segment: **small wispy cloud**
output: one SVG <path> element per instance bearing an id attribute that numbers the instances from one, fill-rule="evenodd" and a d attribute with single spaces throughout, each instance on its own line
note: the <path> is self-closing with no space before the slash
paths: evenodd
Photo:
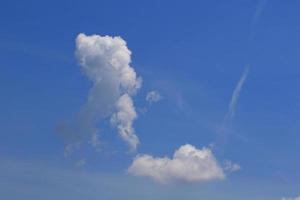
<path id="1" fill-rule="evenodd" d="M 229 160 L 225 160 L 224 165 L 224 167 L 223 167 L 225 171 L 229 172 L 233 172 L 238 171 L 242 168 L 241 167 L 239 164 L 235 163 L 233 163 L 233 162 Z"/>
<path id="2" fill-rule="evenodd" d="M 75 163 L 75 167 L 79 168 L 84 167 L 87 163 L 85 159 L 81 159 Z"/>
<path id="3" fill-rule="evenodd" d="M 89 142 L 96 151 L 99 152 L 101 151 L 101 144 L 102 144 L 99 137 L 100 137 L 99 134 L 95 133 L 91 136 L 91 138 Z"/>
<path id="4" fill-rule="evenodd" d="M 150 103 L 148 104 L 151 104 L 159 101 L 163 98 L 162 97 L 158 91 L 154 90 L 149 92 L 148 92 L 146 96 L 146 101 Z"/>
<path id="5" fill-rule="evenodd" d="M 229 104 L 228 111 L 226 115 L 225 116 L 225 122 L 232 120 L 233 116 L 234 118 L 235 113 L 239 98 L 241 92 L 244 84 L 247 78 L 249 71 L 249 67 L 247 66 L 244 71 L 235 88 L 232 95 L 231 100 Z"/>

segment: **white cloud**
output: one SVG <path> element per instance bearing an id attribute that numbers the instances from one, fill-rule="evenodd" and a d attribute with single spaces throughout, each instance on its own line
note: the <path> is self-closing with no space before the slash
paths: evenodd
<path id="1" fill-rule="evenodd" d="M 101 36 L 97 35 L 87 36 L 81 33 L 78 36 L 76 40 L 76 54 L 81 66 L 84 73 L 93 81 L 97 83 L 110 83 L 115 86 L 116 84 L 116 89 L 119 93 L 121 89 L 122 90 L 129 93 L 133 93 L 140 88 L 141 84 L 141 80 L 137 76 L 135 70 L 130 66 L 131 58 L 131 53 L 127 46 L 126 42 L 120 37 Z M 112 82 L 109 81 L 114 81 L 114 85 Z"/>
<path id="2" fill-rule="evenodd" d="M 123 107 L 119 105 L 125 95 L 128 101 L 130 98 L 130 107 L 133 111 L 125 110 L 131 112 L 135 112 L 131 96 L 134 95 L 141 86 L 142 80 L 136 73 L 134 69 L 130 66 L 131 58 L 131 53 L 127 46 L 125 41 L 120 37 L 103 36 L 95 35 L 88 36 L 81 33 L 76 37 L 76 56 L 82 71 L 89 79 L 93 85 L 88 94 L 87 101 L 83 106 L 79 113 L 73 121 L 61 125 L 58 130 L 63 135 L 68 138 L 70 143 L 81 141 L 87 138 L 91 138 L 93 134 L 98 132 L 97 127 L 102 120 L 111 117 L 114 112 L 117 113 L 123 112 Z M 126 126 L 130 125 L 131 132 L 127 134 L 124 134 L 119 127 L 125 126 L 124 125 L 122 120 L 116 120 L 116 125 L 122 138 L 129 143 L 134 148 L 138 145 L 132 142 L 132 137 L 137 138 L 133 131 L 132 124 L 136 116 L 130 121 L 128 120 Z M 99 144 L 98 139 L 96 144 Z"/>
<path id="3" fill-rule="evenodd" d="M 193 182 L 210 181 L 218 179 L 224 179 L 225 175 L 223 170 L 218 163 L 218 162 L 210 149 L 206 148 L 198 149 L 193 146 L 188 144 L 182 146 L 174 152 L 173 158 L 163 157 L 154 157 L 150 155 L 138 155 L 134 160 L 131 166 L 129 167 L 128 172 L 136 176 L 144 176 L 149 177 L 160 183 L 167 183 L 177 181 Z"/>
<path id="4" fill-rule="evenodd" d="M 159 92 L 154 90 L 155 91 L 151 91 L 147 93 L 146 98 L 146 102 L 147 100 L 150 104 L 153 103 L 160 101 L 162 97 L 161 96 Z"/>
<path id="5" fill-rule="evenodd" d="M 285 197 L 281 199 L 283 200 L 300 200 L 300 196 L 298 197 L 291 198 L 287 198 Z"/>
<path id="6" fill-rule="evenodd" d="M 121 137 L 127 142 L 128 142 L 133 149 L 136 149 L 137 145 L 138 145 L 139 141 L 138 137 L 135 135 L 135 131 L 133 127 L 132 128 L 133 121 L 137 118 L 137 114 L 134 107 L 133 102 L 131 98 L 128 94 L 124 94 L 124 95 L 120 97 L 116 104 L 116 108 L 117 112 L 112 115 L 111 119 L 111 123 L 115 126 L 116 126 Z"/>
<path id="7" fill-rule="evenodd" d="M 240 94 L 242 90 L 242 88 L 246 79 L 248 75 L 249 68 L 247 66 L 246 68 L 237 84 L 233 92 L 231 100 L 229 106 L 228 111 L 225 117 L 225 120 L 231 120 L 234 116 L 236 108 Z"/>

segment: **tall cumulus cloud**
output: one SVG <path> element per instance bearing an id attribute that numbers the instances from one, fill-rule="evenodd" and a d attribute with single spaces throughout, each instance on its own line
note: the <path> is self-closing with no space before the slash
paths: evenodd
<path id="1" fill-rule="evenodd" d="M 133 127 L 133 122 L 137 117 L 132 97 L 134 96 L 141 86 L 142 80 L 136 73 L 134 69 L 130 66 L 131 60 L 131 52 L 128 48 L 126 43 L 121 37 L 117 37 L 94 35 L 88 36 L 82 33 L 76 37 L 76 50 L 75 54 L 84 75 L 92 82 L 92 86 L 88 94 L 87 100 L 74 120 L 60 125 L 58 131 L 63 135 L 68 138 L 70 143 L 77 143 L 86 138 L 98 138 L 98 131 L 97 127 L 102 119 L 111 118 L 112 126 L 116 128 L 122 139 L 128 143 L 132 149 L 136 149 L 139 142 L 138 138 Z"/>

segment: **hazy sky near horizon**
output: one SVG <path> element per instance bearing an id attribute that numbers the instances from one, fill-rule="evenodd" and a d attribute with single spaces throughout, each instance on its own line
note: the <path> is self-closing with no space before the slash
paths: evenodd
<path id="1" fill-rule="evenodd" d="M 0 117 L 0 199 L 18 200 L 49 199 L 63 200 L 67 199 L 156 200 L 198 199 L 215 200 L 229 199 L 234 200 L 297 200 L 300 196 L 300 126 L 298 122 L 300 118 L 300 17 L 298 1 L 261 0 L 151 1 L 138 0 L 120 1 L 115 0 L 67 1 L 7 1 L 3 0 L 0 9 L 0 82 L 0 109 L 3 113 Z"/>

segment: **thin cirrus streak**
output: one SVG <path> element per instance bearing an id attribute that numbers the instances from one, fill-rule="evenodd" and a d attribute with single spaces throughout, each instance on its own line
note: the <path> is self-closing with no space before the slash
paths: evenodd
<path id="1" fill-rule="evenodd" d="M 255 12 L 253 16 L 251 24 L 252 26 L 253 29 L 255 27 L 258 22 L 260 18 L 261 17 L 266 5 L 268 1 L 269 0 L 263 0 L 261 1 L 260 1 L 256 8 Z"/>
<path id="2" fill-rule="evenodd" d="M 258 4 L 253 15 L 251 22 L 251 24 L 249 36 L 249 42 L 251 42 L 254 38 L 255 34 L 255 30 L 258 23 L 263 13 L 268 2 L 268 0 L 261 0 Z"/>
<path id="3" fill-rule="evenodd" d="M 247 78 L 249 71 L 249 66 L 247 66 L 244 71 L 235 88 L 232 95 L 231 100 L 229 104 L 228 111 L 225 117 L 224 121 L 225 123 L 232 120 L 235 114 L 235 113 L 239 98 L 240 95 L 244 84 Z"/>
<path id="4" fill-rule="evenodd" d="M 246 80 L 248 76 L 249 70 L 249 66 L 246 66 L 246 67 L 234 90 L 232 94 L 227 113 L 226 114 L 220 127 L 218 127 L 217 131 L 218 135 L 215 144 L 218 144 L 218 149 L 219 147 L 220 151 L 224 151 L 229 141 L 229 135 L 233 134 L 233 131 L 228 128 L 228 126 L 233 119 L 235 115 L 237 105 L 238 105 L 239 98 Z M 235 133 L 235 136 L 245 141 L 248 139 L 243 136 Z"/>

